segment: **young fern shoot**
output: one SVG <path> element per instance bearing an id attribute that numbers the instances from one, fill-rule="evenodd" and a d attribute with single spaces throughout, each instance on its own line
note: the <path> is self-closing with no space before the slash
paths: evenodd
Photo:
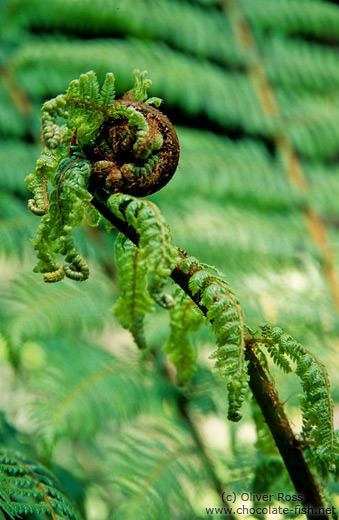
<path id="1" fill-rule="evenodd" d="M 123 232 L 116 240 L 115 255 L 121 295 L 112 309 L 122 326 L 130 331 L 140 349 L 147 347 L 142 324 L 145 317 L 157 304 L 171 312 L 171 332 L 164 349 L 177 369 L 177 382 L 182 386 L 188 384 L 196 369 L 197 353 L 189 338 L 203 324 L 205 315 L 216 338 L 217 348 L 211 356 L 228 387 L 228 419 L 238 421 L 242 418 L 241 408 L 248 388 L 250 367 L 246 349 L 252 348 L 268 372 L 267 358 L 263 351 L 264 346 L 277 366 L 287 373 L 292 371 L 291 360 L 295 365 L 295 371 L 300 379 L 304 394 L 302 401 L 303 431 L 310 461 L 322 476 L 327 476 L 330 471 L 339 476 L 339 438 L 333 427 L 333 408 L 326 369 L 313 355 L 278 328 L 263 327 L 260 338 L 246 335 L 242 308 L 233 290 L 218 270 L 202 263 L 173 246 L 168 226 L 157 207 L 149 201 L 139 199 L 162 188 L 174 174 L 179 160 L 179 142 L 174 128 L 165 115 L 150 104 L 160 105 L 159 98 L 147 98 L 147 90 L 150 85 L 145 73 L 135 71 L 135 86 L 119 100 L 115 100 L 114 77 L 109 72 L 101 90 L 95 72 L 89 72 L 71 83 L 66 93 L 44 104 L 42 111 L 42 134 L 44 147 L 34 172 L 25 179 L 33 195 L 28 205 L 30 210 L 41 219 L 34 245 L 39 261 L 35 270 L 43 273 L 45 282 L 57 282 L 65 276 L 81 282 L 90 275 L 86 261 L 77 250 L 71 235 L 73 229 L 87 219 L 90 224 L 98 225 L 99 211 Z M 181 288 L 172 295 L 165 289 L 170 276 Z"/>
<path id="2" fill-rule="evenodd" d="M 44 282 L 59 282 L 64 276 L 81 281 L 89 277 L 89 269 L 87 263 L 78 251 L 71 236 L 72 230 L 85 220 L 92 225 L 97 225 L 99 218 L 94 209 L 88 212 L 89 203 L 93 196 L 87 188 L 101 189 L 108 193 L 126 193 L 138 196 L 143 196 L 158 190 L 171 178 L 177 166 L 179 157 L 179 145 L 176 133 L 168 118 L 149 104 L 160 104 L 161 100 L 157 98 L 147 99 L 147 90 L 151 82 L 145 78 L 146 72 L 135 71 L 135 87 L 120 100 L 115 100 L 114 76 L 109 72 L 101 89 L 94 71 L 90 71 L 71 83 L 66 93 L 46 102 L 42 108 L 42 137 L 44 148 L 37 162 L 35 171 L 25 179 L 34 197 L 27 203 L 31 212 L 41 217 L 37 237 L 33 242 L 39 261 L 35 271 L 44 273 Z M 63 256 L 66 262 L 63 266 L 58 259 Z M 65 124 L 58 124 L 61 119 Z"/>

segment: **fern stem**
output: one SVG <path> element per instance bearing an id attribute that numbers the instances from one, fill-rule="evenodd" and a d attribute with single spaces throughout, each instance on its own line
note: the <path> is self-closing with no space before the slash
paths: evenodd
<path id="1" fill-rule="evenodd" d="M 312 506 L 316 511 L 320 507 L 325 509 L 318 485 L 314 478 L 304 457 L 302 449 L 295 436 L 285 414 L 277 393 L 272 384 L 271 380 L 263 369 L 259 360 L 252 349 L 250 340 L 245 340 L 246 350 L 246 358 L 249 362 L 248 369 L 250 387 L 270 429 L 276 444 L 280 452 L 295 488 L 304 497 L 302 503 L 306 506 Z M 96 193 L 91 201 L 94 206 L 108 221 L 133 242 L 138 245 L 139 237 L 135 229 L 112 213 L 104 202 L 109 196 L 103 192 L 101 200 Z M 175 283 L 181 287 L 188 296 L 192 299 L 206 316 L 207 310 L 200 302 L 200 297 L 198 293 L 193 295 L 189 287 L 190 276 L 181 269 L 180 265 L 176 265 L 170 276 Z M 330 519 L 328 515 L 312 515 L 306 515 L 310 519 Z M 178 250 L 179 256 L 185 257 L 186 251 Z"/>
<path id="2" fill-rule="evenodd" d="M 269 427 L 275 442 L 284 462 L 297 493 L 303 495 L 302 505 L 307 508 L 309 506 L 313 508 L 313 514 L 306 514 L 308 519 L 328 519 L 331 517 L 326 514 L 320 515 L 316 513 L 321 508 L 326 509 L 318 485 L 314 478 L 304 457 L 302 448 L 295 436 L 289 422 L 272 381 L 258 359 L 253 349 L 253 339 L 246 340 L 246 351 L 245 356 L 249 363 L 248 370 L 250 378 L 249 385 Z"/>

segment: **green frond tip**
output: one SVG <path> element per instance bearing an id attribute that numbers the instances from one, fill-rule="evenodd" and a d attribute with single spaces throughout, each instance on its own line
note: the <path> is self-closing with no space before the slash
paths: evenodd
<path id="1" fill-rule="evenodd" d="M 6 450 L 0 450 L 0 518 L 10 518 L 14 520 L 27 517 L 31 519 L 31 515 L 48 515 L 55 520 L 81 520 L 80 515 L 61 489 L 55 478 L 49 471 L 39 464 L 18 453 L 14 453 Z"/>
<path id="2" fill-rule="evenodd" d="M 152 85 L 152 81 L 150 79 L 146 79 L 148 72 L 144 71 L 140 72 L 137 68 L 133 73 L 135 80 L 134 89 L 133 87 L 132 94 L 134 99 L 139 102 L 145 102 L 148 104 L 153 104 L 158 107 L 162 101 L 160 98 L 155 97 L 147 99 L 148 95 L 147 92 L 151 85 Z"/>
<path id="3" fill-rule="evenodd" d="M 331 472 L 339 476 L 339 443 L 338 432 L 334 432 L 333 421 L 333 403 L 330 391 L 330 384 L 327 372 L 324 366 L 315 355 L 294 340 L 291 336 L 287 334 L 279 327 L 271 327 L 265 323 L 262 327 L 262 343 L 267 349 L 275 363 L 285 371 L 292 371 L 286 357 L 290 358 L 296 365 L 295 373 L 300 379 L 304 395 L 300 398 L 301 404 L 303 425 L 302 432 L 308 447 L 307 453 L 311 463 L 324 478 Z"/>
<path id="4" fill-rule="evenodd" d="M 45 146 L 37 162 L 35 171 L 26 177 L 26 182 L 34 197 L 28 202 L 28 207 L 32 213 L 41 217 L 36 239 L 33 242 L 39 262 L 34 271 L 44 273 L 44 281 L 49 283 L 62 280 L 65 276 L 78 281 L 86 280 L 89 275 L 88 265 L 77 249 L 72 238 L 72 230 L 86 220 L 93 225 L 97 225 L 99 218 L 95 208 L 89 210 L 88 205 L 93 196 L 87 191 L 91 170 L 91 163 L 84 154 L 83 147 L 89 144 L 105 119 L 111 116 L 115 94 L 113 73 L 108 73 L 101 91 L 95 72 L 91 71 L 71 82 L 66 93 L 44 103 L 42 110 L 42 138 Z M 64 256 L 66 262 L 63 266 L 59 261 L 59 255 Z"/>
<path id="5" fill-rule="evenodd" d="M 86 217 L 86 205 L 92 197 L 87 190 L 91 168 L 89 161 L 84 160 L 76 154 L 70 157 L 61 159 L 51 183 L 52 188 L 47 198 L 47 191 L 42 193 L 45 204 L 45 212 L 41 219 L 36 238 L 33 242 L 39 261 L 35 271 L 44 273 L 44 282 L 59 282 L 65 275 L 70 278 L 81 281 L 87 279 L 89 275 L 88 264 L 78 251 L 71 236 L 72 230 L 83 222 Z M 64 256 L 66 263 L 63 267 L 58 261 L 58 255 Z M 33 181 L 29 179 L 29 185 L 32 186 Z"/>
<path id="6" fill-rule="evenodd" d="M 171 333 L 164 347 L 164 351 L 169 357 L 169 361 L 173 363 L 176 368 L 177 374 L 176 376 L 178 385 L 183 386 L 187 385 L 196 371 L 197 354 L 197 350 L 191 341 L 190 336 L 198 331 L 204 322 L 204 317 L 195 304 L 181 289 L 177 289 L 175 296 L 176 304 L 170 312 L 171 316 L 170 322 L 171 328 Z"/>
<path id="7" fill-rule="evenodd" d="M 147 287 L 148 283 L 147 272 L 147 267 L 142 256 L 142 251 L 120 233 L 115 241 L 115 256 L 119 286 L 119 298 L 112 310 L 122 326 L 131 332 L 137 345 L 141 349 L 147 348 L 143 330 L 143 323 L 145 315 L 154 311 L 153 301 L 149 294 Z"/>
<path id="8" fill-rule="evenodd" d="M 100 93 L 100 102 L 101 106 L 108 110 L 113 110 L 114 106 L 115 96 L 115 79 L 113 73 L 107 73 L 106 78 Z"/>
<path id="9" fill-rule="evenodd" d="M 211 323 L 211 331 L 215 334 L 218 348 L 209 358 L 215 359 L 215 367 L 220 370 L 222 378 L 228 381 L 228 418 L 233 421 L 239 421 L 242 416 L 240 411 L 248 385 L 247 362 L 245 358 L 244 326 L 242 309 L 232 289 L 219 271 L 213 267 L 200 263 L 193 257 L 186 257 L 181 264 L 181 268 L 190 276 L 189 287 L 193 295 L 207 311 L 207 317 Z"/>
<path id="10" fill-rule="evenodd" d="M 89 144 L 103 122 L 109 115 L 109 108 L 113 108 L 114 92 L 114 87 L 112 93 L 112 79 L 107 77 L 104 86 L 105 90 L 100 92 L 100 87 L 95 73 L 91 71 L 85 74 L 82 74 L 78 80 L 73 80 L 70 84 L 65 96 L 67 108 L 67 126 L 69 130 L 76 131 L 77 140 L 81 146 Z"/>
<path id="11" fill-rule="evenodd" d="M 106 78 L 101 90 L 97 77 L 94 71 L 90 71 L 71 82 L 65 94 L 60 95 L 44 103 L 42 107 L 42 138 L 45 145 L 49 150 L 57 150 L 62 153 L 63 157 L 67 154 L 75 132 L 78 144 L 82 147 L 90 143 L 104 121 L 108 118 L 115 115 L 114 103 L 115 99 L 114 77 L 112 73 L 107 73 Z M 64 120 L 64 124 L 58 123 L 62 119 Z"/>

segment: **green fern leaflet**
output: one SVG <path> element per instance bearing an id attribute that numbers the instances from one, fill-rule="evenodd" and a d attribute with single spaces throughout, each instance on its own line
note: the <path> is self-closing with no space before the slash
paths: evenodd
<path id="1" fill-rule="evenodd" d="M 32 514 L 37 514 L 41 519 L 64 520 L 81 520 L 79 513 L 60 489 L 60 485 L 56 481 L 49 471 L 42 466 L 18 453 L 13 453 L 9 451 L 0 451 L 0 518 L 4 520 L 6 518 L 17 519 L 26 517 L 30 518 Z"/>

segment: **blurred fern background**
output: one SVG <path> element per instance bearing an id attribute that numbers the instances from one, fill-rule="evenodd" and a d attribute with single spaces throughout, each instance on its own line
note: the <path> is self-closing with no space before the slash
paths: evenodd
<path id="1" fill-rule="evenodd" d="M 0 182 L 1 218 L 0 389 L 2 398 L 0 421 L 0 445 L 19 450 L 39 459 L 56 473 L 70 497 L 88 520 L 206 519 L 205 507 L 221 506 L 220 490 L 270 492 L 293 491 L 278 455 L 262 434 L 262 426 L 254 426 L 250 398 L 242 422 L 230 425 L 226 420 L 225 385 L 214 372 L 209 355 L 214 349 L 213 340 L 205 330 L 194 338 L 199 354 L 199 369 L 186 389 L 176 388 L 172 368 L 161 351 L 169 332 L 168 315 L 161 309 L 148 318 L 145 329 L 152 354 L 141 359 L 129 334 L 121 329 L 110 310 L 117 299 L 116 273 L 113 259 L 116 231 L 106 232 L 105 227 L 79 229 L 75 240 L 91 266 L 91 280 L 81 285 L 68 280 L 54 286 L 44 285 L 40 276 L 30 273 L 36 260 L 29 239 L 34 236 L 38 222 L 26 209 L 28 194 L 23 178 L 33 170 L 40 150 L 40 107 L 44 101 L 65 91 L 70 81 L 93 68 L 102 82 L 106 72 L 113 71 L 119 95 L 133 86 L 133 69 L 147 70 L 153 82 L 150 95 L 164 98 L 162 109 L 176 126 L 181 145 L 180 167 L 170 184 L 149 198 L 158 205 L 170 226 L 174 244 L 224 272 L 244 307 L 246 324 L 255 329 L 262 321 L 281 326 L 320 358 L 329 371 L 335 403 L 339 402 L 339 315 L 339 6 L 326 0 L 51 0 L 4 0 L 0 5 L 2 23 L 0 57 Z M 297 432 L 300 428 L 297 382 L 274 371 L 279 391 Z M 339 508 L 339 486 L 331 481 L 327 486 L 333 502 Z M 337 403 L 335 419 L 339 428 L 339 411 Z"/>

